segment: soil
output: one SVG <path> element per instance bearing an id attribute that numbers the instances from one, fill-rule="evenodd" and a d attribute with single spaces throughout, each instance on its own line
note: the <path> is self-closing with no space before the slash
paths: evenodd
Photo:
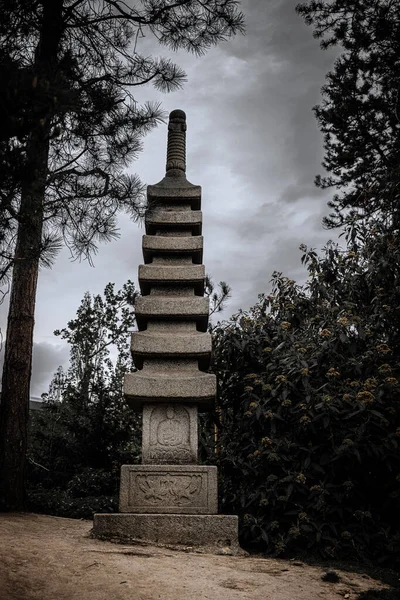
<path id="1" fill-rule="evenodd" d="M 0 600 L 192 600 L 318 600 L 356 599 L 367 590 L 382 590 L 388 587 L 365 574 L 336 570 L 340 580 L 335 583 L 321 580 L 327 569 L 307 565 L 300 561 L 287 561 L 251 555 L 238 556 L 202 554 L 163 547 L 140 545 L 121 545 L 90 538 L 91 522 L 79 520 L 25 513 L 13 514 L 0 514 Z"/>

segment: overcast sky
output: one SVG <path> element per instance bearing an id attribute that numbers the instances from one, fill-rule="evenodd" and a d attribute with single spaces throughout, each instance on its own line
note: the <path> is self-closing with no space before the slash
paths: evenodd
<path id="1" fill-rule="evenodd" d="M 330 196 L 314 186 L 314 176 L 322 170 L 322 139 L 311 108 L 320 101 L 320 89 L 334 59 L 333 51 L 322 51 L 309 28 L 295 12 L 296 0 L 245 0 L 242 4 L 246 17 L 247 34 L 230 39 L 199 59 L 181 52 L 173 54 L 158 46 L 150 36 L 139 41 L 137 52 L 170 56 L 186 71 L 188 80 L 183 89 L 166 95 L 146 86 L 138 91 L 137 101 L 160 101 L 167 112 L 179 107 L 187 113 L 187 177 L 191 182 L 202 186 L 202 199 L 204 246 L 204 265 L 215 282 L 225 280 L 232 288 L 232 297 L 223 315 L 226 319 L 240 308 L 245 309 L 256 303 L 258 294 L 269 291 L 272 271 L 277 270 L 299 282 L 304 281 L 305 272 L 300 263 L 299 244 L 320 247 L 337 234 L 322 229 L 322 218 L 328 211 L 326 203 Z M 108 282 L 114 281 L 118 290 L 128 278 L 137 282 L 138 265 L 142 262 L 141 239 L 144 229 L 123 216 L 120 220 L 121 238 L 100 247 L 92 268 L 86 263 L 70 263 L 67 251 L 61 253 L 53 269 L 41 271 L 38 285 L 31 394 L 37 396 L 46 391 L 50 380 L 58 365 L 68 366 L 69 349 L 53 335 L 54 329 L 63 327 L 74 315 L 85 292 L 101 293 Z M 144 151 L 131 167 L 146 184 L 154 184 L 164 177 L 167 127 L 162 125 L 144 139 Z M 0 308 L 0 322 L 4 328 L 7 306 L 6 302 Z"/>

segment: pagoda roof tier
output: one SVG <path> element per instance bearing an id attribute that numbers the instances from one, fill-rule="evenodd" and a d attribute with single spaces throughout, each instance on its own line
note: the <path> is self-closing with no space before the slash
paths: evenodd
<path id="1" fill-rule="evenodd" d="M 189 358 L 198 359 L 200 369 L 205 370 L 209 367 L 212 346 L 211 337 L 208 333 L 202 333 L 197 331 L 184 333 L 174 332 L 163 332 L 145 331 L 143 332 L 133 332 L 131 339 L 131 351 L 136 366 L 141 369 L 144 359 L 149 358 L 161 359 L 164 358 Z"/>
<path id="2" fill-rule="evenodd" d="M 146 264 L 152 261 L 154 255 L 191 255 L 194 264 L 202 264 L 203 246 L 203 236 L 166 236 L 144 235 L 142 244 L 144 260 Z"/>
<path id="3" fill-rule="evenodd" d="M 195 295 L 203 297 L 204 291 L 205 269 L 204 265 L 195 265 L 189 264 L 176 266 L 167 264 L 153 263 L 139 266 L 139 282 L 142 294 L 147 296 L 150 292 L 153 285 L 176 285 L 193 286 Z"/>
<path id="4" fill-rule="evenodd" d="M 129 406 L 135 410 L 140 411 L 144 403 L 150 403 L 154 404 L 161 403 L 182 402 L 199 406 L 200 410 L 208 410 L 216 395 L 216 375 L 199 371 L 176 370 L 162 372 L 148 371 L 144 370 L 133 373 L 126 373 L 124 380 L 124 395 Z"/>
<path id="5" fill-rule="evenodd" d="M 204 297 L 194 296 L 189 297 L 185 296 L 180 296 L 176 297 L 168 296 L 149 295 L 136 298 L 135 304 L 135 313 L 137 325 L 140 331 L 145 329 L 149 320 L 163 320 L 170 319 L 174 321 L 195 321 L 197 325 L 198 330 L 205 332 L 207 328 L 209 312 L 209 299 Z"/>
<path id="6" fill-rule="evenodd" d="M 171 228 L 177 230 L 182 229 L 187 230 L 191 229 L 192 236 L 200 235 L 202 231 L 202 212 L 199 210 L 164 210 L 159 208 L 152 210 L 148 210 L 145 217 L 146 233 L 149 235 L 154 235 L 158 230 Z"/>
<path id="7" fill-rule="evenodd" d="M 200 210 L 201 206 L 201 186 L 194 185 L 187 181 L 186 177 L 166 177 L 158 183 L 147 187 L 147 195 L 149 206 L 160 203 L 170 205 L 189 204 L 192 210 Z"/>

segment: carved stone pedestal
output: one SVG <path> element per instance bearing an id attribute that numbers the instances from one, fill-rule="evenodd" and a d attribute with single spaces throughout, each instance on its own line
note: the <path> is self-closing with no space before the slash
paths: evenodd
<path id="1" fill-rule="evenodd" d="M 157 513 L 206 514 L 217 514 L 218 510 L 217 489 L 217 468 L 213 466 L 183 465 L 124 465 L 121 470 L 120 499 L 120 512 L 141 513 Z"/>

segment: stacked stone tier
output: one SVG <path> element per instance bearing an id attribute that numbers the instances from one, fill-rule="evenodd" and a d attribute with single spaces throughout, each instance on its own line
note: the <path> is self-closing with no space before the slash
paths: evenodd
<path id="1" fill-rule="evenodd" d="M 211 340 L 208 333 L 202 333 L 195 331 L 184 333 L 167 331 L 167 332 L 147 330 L 143 332 L 138 332 L 132 336 L 131 347 L 132 354 L 135 356 L 135 363 L 138 368 L 143 368 L 143 361 L 147 358 L 154 358 L 158 359 L 167 358 L 192 358 L 200 360 L 202 369 L 207 369 L 209 365 L 209 361 L 211 350 Z"/>
<path id="2" fill-rule="evenodd" d="M 209 302 L 208 298 L 194 296 L 190 297 L 182 296 L 177 297 L 169 296 L 158 296 L 152 295 L 137 298 L 135 306 L 137 324 L 139 331 L 147 329 L 149 322 L 166 321 L 178 322 L 183 321 L 194 322 L 198 331 L 206 332 L 207 328 L 209 311 Z"/>
<path id="3" fill-rule="evenodd" d="M 203 236 L 186 236 L 144 235 L 142 244 L 144 260 L 146 264 L 151 263 L 154 257 L 172 256 L 172 258 L 179 256 L 190 257 L 193 263 L 201 265 L 202 261 L 203 247 Z"/>
<path id="4" fill-rule="evenodd" d="M 195 295 L 203 296 L 204 290 L 205 269 L 204 265 L 176 265 L 153 263 L 152 264 L 142 265 L 139 266 L 139 283 L 142 294 L 146 295 L 150 294 L 153 286 L 183 286 L 193 288 Z M 176 295 L 180 295 L 178 289 Z"/>
<path id="5" fill-rule="evenodd" d="M 124 390 L 127 403 L 135 410 L 140 410 L 148 403 L 177 403 L 198 406 L 201 411 L 207 409 L 215 397 L 216 389 L 215 376 L 205 372 L 209 366 L 211 351 L 211 337 L 207 331 L 209 304 L 208 298 L 204 298 L 205 269 L 202 263 L 203 247 L 201 201 L 201 188 L 190 184 L 185 178 L 166 178 L 159 184 L 148 187 L 149 209 L 146 216 L 146 233 L 143 237 L 143 250 L 144 264 L 139 266 L 139 283 L 142 295 L 136 302 L 135 311 L 139 331 L 132 334 L 131 351 L 138 371 L 126 375 Z"/>
<path id="6" fill-rule="evenodd" d="M 198 405 L 200 410 L 207 410 L 215 397 L 216 391 L 216 381 L 214 375 L 194 370 L 190 371 L 176 369 L 162 372 L 161 368 L 156 371 L 150 372 L 144 369 L 135 373 L 130 373 L 125 376 L 124 394 L 129 406 L 136 411 L 140 411 L 145 403 L 171 403 L 175 402 Z"/>
<path id="7" fill-rule="evenodd" d="M 150 235 L 155 235 L 160 230 L 169 230 L 166 228 L 172 229 L 177 232 L 181 232 L 182 230 L 190 235 L 197 236 L 201 235 L 202 231 L 202 212 L 199 210 L 157 210 L 148 211 L 145 219 L 146 233 Z"/>
<path id="8" fill-rule="evenodd" d="M 155 185 L 151 185 L 147 187 L 147 197 L 150 210 L 152 210 L 157 204 L 168 203 L 168 210 L 173 210 L 175 206 L 184 205 L 189 205 L 192 211 L 198 211 L 201 207 L 201 186 L 192 185 L 183 177 L 183 185 L 176 185 L 177 179 L 165 177 L 163 181 Z"/>

